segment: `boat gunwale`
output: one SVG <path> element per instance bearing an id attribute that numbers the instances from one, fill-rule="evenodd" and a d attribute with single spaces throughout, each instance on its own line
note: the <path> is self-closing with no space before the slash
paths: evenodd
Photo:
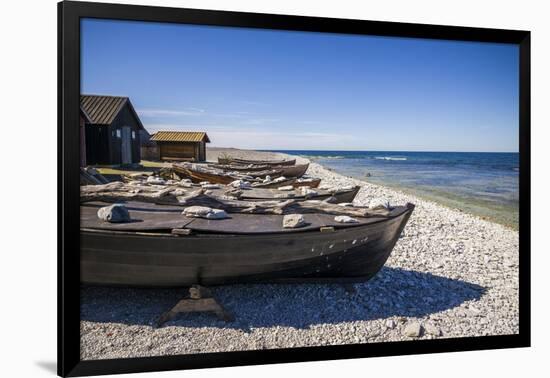
<path id="1" fill-rule="evenodd" d="M 352 224 L 346 224 L 327 226 L 322 226 L 314 228 L 302 229 L 298 228 L 294 229 L 283 229 L 279 231 L 271 232 L 226 232 L 202 230 L 198 231 L 185 227 L 176 229 L 186 229 L 191 230 L 191 234 L 187 235 L 181 235 L 170 233 L 174 228 L 160 228 L 154 231 L 166 230 L 163 232 L 151 232 L 154 230 L 140 231 L 121 230 L 111 229 L 80 228 L 80 232 L 87 232 L 95 234 L 121 235 L 153 237 L 188 238 L 202 238 L 200 237 L 210 238 L 218 236 L 223 237 L 231 236 L 236 237 L 263 237 L 271 235 L 275 236 L 290 235 L 300 235 L 314 233 L 320 233 L 322 227 L 331 227 L 334 229 L 331 233 L 364 228 L 404 216 L 408 213 L 412 213 L 415 207 L 413 203 L 408 203 L 402 206 L 403 210 L 397 214 L 385 216 L 377 216 L 378 219 L 368 223 Z"/>

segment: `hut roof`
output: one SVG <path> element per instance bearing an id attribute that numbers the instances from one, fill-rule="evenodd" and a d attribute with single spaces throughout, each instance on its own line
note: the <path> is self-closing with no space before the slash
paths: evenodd
<path id="1" fill-rule="evenodd" d="M 84 107 L 80 106 L 80 114 L 84 119 L 86 123 L 91 123 L 92 121 L 90 117 L 87 113 L 83 108 Z"/>
<path id="2" fill-rule="evenodd" d="M 94 95 L 80 95 L 80 106 L 90 119 L 92 124 L 110 125 L 125 105 L 128 105 L 131 112 L 135 117 L 140 128 L 144 130 L 144 128 L 128 97 L 116 96 Z"/>
<path id="3" fill-rule="evenodd" d="M 206 132 L 177 131 L 159 131 L 151 137 L 151 141 L 172 142 L 199 142 L 203 141 L 210 144 L 210 140 L 206 133 Z"/>

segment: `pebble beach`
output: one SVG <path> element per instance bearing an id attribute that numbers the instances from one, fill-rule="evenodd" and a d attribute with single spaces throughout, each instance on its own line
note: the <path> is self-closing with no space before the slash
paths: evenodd
<path id="1" fill-rule="evenodd" d="M 249 285 L 231 285 L 211 288 L 215 296 L 236 319 L 227 324 L 210 314 L 182 314 L 159 328 L 154 327 L 158 316 L 169 309 L 186 294 L 186 289 L 142 289 L 81 286 L 81 358 L 86 360 L 265 349 L 477 336 L 514 334 L 519 332 L 518 271 L 519 238 L 517 230 L 396 190 L 341 175 L 312 162 L 306 174 L 323 179 L 322 183 L 337 186 L 360 185 L 361 189 L 353 203 L 367 206 L 374 198 L 384 198 L 394 205 L 414 203 L 416 208 L 384 268 L 371 281 L 355 284 L 351 292 L 339 284 Z M 288 157 L 284 154 L 232 149 L 208 148 L 207 159 L 212 162 L 221 154 L 251 159 L 274 159 Z M 298 162 L 307 161 L 298 157 Z"/>

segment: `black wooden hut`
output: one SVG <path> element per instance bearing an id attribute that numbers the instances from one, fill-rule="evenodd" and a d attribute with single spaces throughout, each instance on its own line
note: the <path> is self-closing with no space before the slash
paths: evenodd
<path id="1" fill-rule="evenodd" d="M 123 165 L 139 163 L 141 159 L 140 152 L 140 133 L 144 128 L 128 97 L 93 95 L 81 95 L 80 102 L 81 107 L 88 116 L 91 121 L 85 125 L 86 158 L 87 164 L 113 165 Z"/>

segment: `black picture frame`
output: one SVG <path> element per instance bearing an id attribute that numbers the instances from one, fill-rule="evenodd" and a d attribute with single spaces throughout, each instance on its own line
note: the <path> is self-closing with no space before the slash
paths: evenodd
<path id="1" fill-rule="evenodd" d="M 371 21 L 265 14 L 144 6 L 64 1 L 58 4 L 58 375 L 63 376 L 74 376 L 125 373 L 290 362 L 357 358 L 381 356 L 524 347 L 530 346 L 531 325 L 530 320 L 530 31 L 523 31 Z M 80 361 L 79 252 L 79 131 L 76 126 L 79 118 L 80 74 L 80 18 L 100 18 L 223 26 L 372 35 L 505 43 L 519 45 L 519 143 L 520 159 L 519 192 L 520 196 L 519 229 L 520 260 L 519 267 L 519 334 L 513 335 L 491 336 L 349 345 L 187 355 L 86 361 Z"/>

